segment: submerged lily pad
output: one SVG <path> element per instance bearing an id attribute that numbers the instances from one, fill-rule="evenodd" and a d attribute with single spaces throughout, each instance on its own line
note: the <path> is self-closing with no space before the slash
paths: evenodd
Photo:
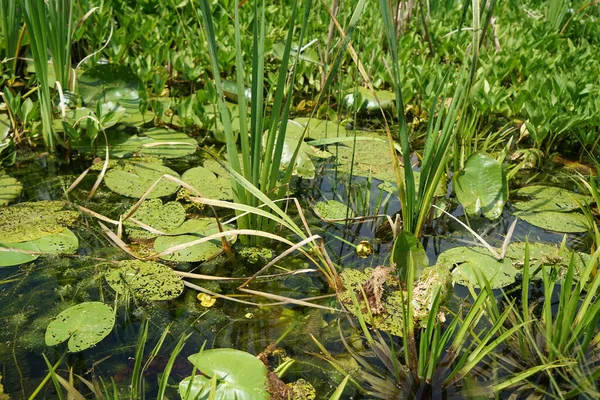
<path id="1" fill-rule="evenodd" d="M 543 211 L 541 212 L 532 212 L 534 213 L 522 212 L 516 213 L 515 215 L 534 226 L 547 230 L 566 233 L 583 233 L 588 231 L 588 221 L 584 214 L 573 212 Z"/>
<path id="2" fill-rule="evenodd" d="M 139 297 L 149 301 L 168 300 L 178 297 L 183 292 L 184 286 L 182 279 L 170 268 L 164 265 L 153 262 L 147 262 L 136 260 L 126 260 L 120 262 L 120 268 L 111 270 L 106 276 L 107 283 L 118 293 L 124 294 L 130 291 Z"/>
<path id="3" fill-rule="evenodd" d="M 178 227 L 184 222 L 186 214 L 182 205 L 176 201 L 169 202 L 163 205 L 162 200 L 158 199 L 149 199 L 142 203 L 132 216 L 136 220 L 162 232 L 167 233 Z M 139 239 L 151 239 L 157 237 L 158 234 L 150 232 L 131 222 L 125 221 L 127 235 L 132 238 Z"/>
<path id="4" fill-rule="evenodd" d="M 160 236 L 155 240 L 154 247 L 157 252 L 162 252 L 173 247 L 191 242 L 214 234 L 218 232 L 218 228 L 213 219 L 206 218 L 185 221 L 182 225 L 171 232 L 174 236 Z M 221 243 L 221 239 L 214 239 L 212 240 L 196 244 L 173 253 L 161 256 L 164 260 L 184 262 L 199 262 L 209 260 L 222 252 Z M 231 242 L 235 241 L 235 236 L 233 235 L 226 238 Z"/>
<path id="5" fill-rule="evenodd" d="M 556 211 L 569 211 L 577 209 L 583 205 L 587 205 L 592 202 L 592 198 L 584 195 L 575 193 L 561 188 L 535 185 L 521 188 L 514 193 L 518 196 L 529 199 L 526 201 L 515 202 L 515 207 L 521 210 L 529 212 Z"/>
<path id="6" fill-rule="evenodd" d="M 64 229 L 63 231 L 52 235 L 48 235 L 34 240 L 18 243 L 0 243 L 0 267 L 14 266 L 33 261 L 39 258 L 39 254 L 29 254 L 17 251 L 11 251 L 7 249 L 14 249 L 32 252 L 37 252 L 63 254 L 73 254 L 78 248 L 79 244 L 77 236 L 73 232 L 68 229 Z"/>
<path id="7" fill-rule="evenodd" d="M 74 211 L 65 210 L 66 203 L 59 201 L 41 201 L 37 202 L 28 202 L 16 204 L 5 208 L 0 209 L 0 243 L 10 243 L 23 242 L 35 240 L 45 236 L 52 235 L 62 232 L 78 218 L 79 213 Z"/>
<path id="8" fill-rule="evenodd" d="M 10 176 L 6 175 L 0 175 L 0 206 L 5 206 L 19 197 L 21 193 L 23 188 L 20 182 L 14 178 Z"/>
<path id="9" fill-rule="evenodd" d="M 108 171 L 105 178 L 105 183 L 109 189 L 117 193 L 128 197 L 139 198 L 144 194 L 157 179 L 166 174 L 179 178 L 179 174 L 169 168 L 159 164 L 143 163 L 125 163 L 114 168 Z M 156 186 L 147 198 L 155 198 L 172 195 L 178 190 L 179 185 L 167 180 L 163 178 Z"/>
<path id="10" fill-rule="evenodd" d="M 141 154 L 149 156 L 168 158 L 173 158 L 186 156 L 195 153 L 198 146 L 197 141 L 184 133 L 162 128 L 155 128 L 145 131 L 144 134 L 151 140 L 146 140 L 143 144 L 141 150 Z"/>
<path id="11" fill-rule="evenodd" d="M 109 306 L 100 302 L 85 302 L 69 308 L 62 312 L 50 322 L 46 330 L 45 339 L 46 345 L 53 346 L 69 340 L 68 347 L 70 352 L 79 352 L 94 346 L 106 337 L 113 328 L 115 321 L 115 315 L 113 309 Z"/>
<path id="12" fill-rule="evenodd" d="M 198 191 L 203 197 L 220 200 L 228 200 L 233 198 L 233 195 L 230 178 L 218 177 L 208 169 L 204 167 L 194 167 L 184 172 L 181 179 Z"/>
<path id="13" fill-rule="evenodd" d="M 266 388 L 267 378 L 267 370 L 264 364 L 257 358 L 248 353 L 233 349 L 214 349 L 191 355 L 188 359 L 202 375 L 189 376 L 179 383 L 179 393 L 183 400 L 193 399 L 208 398 L 211 391 L 211 376 L 217 376 L 217 385 L 214 394 L 214 400 L 229 400 L 233 399 L 246 400 L 263 400 L 269 398 Z"/>
<path id="14" fill-rule="evenodd" d="M 508 190 L 506 176 L 503 170 L 501 163 L 483 151 L 479 151 L 474 153 L 468 158 L 463 170 L 454 175 L 454 189 L 459 200 L 468 215 L 483 215 L 490 219 L 497 219 L 501 214 L 508 197 Z"/>
<path id="15" fill-rule="evenodd" d="M 323 220 L 342 220 L 348 218 L 354 218 L 355 214 L 349 207 L 342 203 L 338 201 L 334 200 L 328 200 L 324 202 L 319 202 L 315 204 L 315 210 Z"/>

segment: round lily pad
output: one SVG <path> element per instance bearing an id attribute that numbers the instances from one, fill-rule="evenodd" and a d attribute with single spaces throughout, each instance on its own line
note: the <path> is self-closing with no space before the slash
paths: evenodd
<path id="1" fill-rule="evenodd" d="M 38 255 L 34 254 L 29 254 L 23 253 L 16 251 L 6 251 L 6 249 L 12 248 L 27 251 L 38 252 L 39 248 L 32 242 L 25 242 L 21 243 L 10 243 L 8 244 L 0 243 L 0 267 L 7 267 L 14 266 L 22 264 L 33 261 L 39 257 Z"/>
<path id="2" fill-rule="evenodd" d="M 0 243 L 0 248 L 12 248 L 25 251 L 49 253 L 66 254 L 74 253 L 77 249 L 79 244 L 77 236 L 68 229 L 66 229 L 61 232 L 52 235 L 44 236 L 38 239 L 26 242 L 18 243 Z M 16 251 L 2 251 L 0 254 L 0 267 L 15 266 L 36 260 L 40 256 L 37 254 L 29 254 Z"/>
<path id="3" fill-rule="evenodd" d="M 130 67 L 116 64 L 98 64 L 93 67 L 80 76 L 78 80 L 78 88 L 84 104 L 94 106 L 98 103 L 104 103 L 110 101 L 121 103 L 125 103 L 136 102 L 137 105 L 140 100 L 140 91 L 143 90 L 143 85 L 137 75 L 132 71 Z M 125 104 L 120 105 L 125 106 Z"/>
<path id="4" fill-rule="evenodd" d="M 225 177 L 219 178 L 212 172 L 208 169 L 204 167 L 194 167 L 184 172 L 181 179 L 198 191 L 203 197 L 220 200 L 228 200 L 233 198 L 233 194 L 231 186 L 231 180 Z"/>
<path id="5" fill-rule="evenodd" d="M 554 187 L 536 185 L 521 188 L 514 193 L 519 197 L 526 198 L 529 200 L 515 202 L 515 207 L 521 210 L 529 212 L 556 211 L 570 211 L 580 208 L 580 204 L 589 204 L 593 201 L 591 197 L 569 191 L 565 189 Z"/>
<path id="6" fill-rule="evenodd" d="M 10 176 L 6 175 L 0 175 L 0 206 L 5 206 L 19 197 L 21 193 L 23 188 L 20 182 L 14 178 Z"/>
<path id="7" fill-rule="evenodd" d="M 587 232 L 588 223 L 587 219 L 583 214 L 575 212 L 541 211 L 543 212 L 521 212 L 514 214 L 530 224 L 546 230 L 567 233 L 582 233 Z"/>
<path id="8" fill-rule="evenodd" d="M 267 379 L 267 370 L 264 364 L 257 358 L 248 353 L 233 349 L 214 349 L 191 355 L 188 359 L 203 375 L 190 376 L 181 381 L 179 385 L 179 392 L 183 400 L 202 398 L 208 398 L 210 391 L 210 377 L 217 375 L 217 383 L 214 400 L 228 400 L 232 399 L 247 400 L 263 400 L 269 398 L 266 388 Z"/>
<path id="9" fill-rule="evenodd" d="M 105 177 L 105 182 L 109 189 L 117 193 L 128 197 L 139 198 L 144 194 L 157 179 L 166 174 L 179 178 L 179 176 L 176 172 L 169 168 L 159 164 L 147 163 L 127 163 L 116 167 L 108 171 Z M 172 195 L 178 190 L 179 185 L 166 179 L 162 179 L 148 196 L 148 198 L 155 198 Z"/>
<path id="10" fill-rule="evenodd" d="M 72 141 L 72 147 L 81 153 L 88 154 L 95 152 L 100 156 L 104 158 L 105 154 L 105 147 L 108 142 L 109 154 L 110 158 L 121 158 L 128 157 L 139 152 L 142 146 L 142 142 L 139 137 L 125 132 L 110 129 L 106 131 L 107 138 L 106 136 L 107 142 L 105 140 L 104 135 L 100 134 L 97 138 L 97 143 L 91 143 L 87 137 L 81 137 L 77 140 Z"/>
<path id="11" fill-rule="evenodd" d="M 121 267 L 110 271 L 106 276 L 106 280 L 113 290 L 121 294 L 124 294 L 130 291 L 139 297 L 150 301 L 165 300 L 176 298 L 183 292 L 184 286 L 182 279 L 170 268 L 164 265 L 154 262 L 147 262 L 136 260 L 126 260 L 119 263 Z"/>
<path id="12" fill-rule="evenodd" d="M 115 321 L 115 317 L 113 309 L 109 306 L 100 302 L 85 302 L 66 309 L 50 322 L 46 330 L 45 339 L 46 345 L 53 346 L 68 340 L 68 347 L 70 352 L 79 352 L 94 346 L 107 336 L 113 328 Z"/>
<path id="13" fill-rule="evenodd" d="M 354 217 L 354 213 L 349 207 L 342 203 L 338 201 L 334 200 L 328 200 L 324 202 L 319 202 L 315 204 L 315 210 L 323 220 L 340 220 Z"/>
<path id="14" fill-rule="evenodd" d="M 164 206 L 161 199 L 149 199 L 142 203 L 132 216 L 136 220 L 165 233 L 167 233 L 178 227 L 184 222 L 186 214 L 182 205 L 178 201 L 167 202 Z M 125 221 L 126 231 L 129 237 L 136 239 L 152 239 L 159 235 L 148 231 L 129 221 Z"/>
<path id="15" fill-rule="evenodd" d="M 309 139 L 320 139 L 342 137 L 348 135 L 345 126 L 331 121 L 312 118 L 300 117 L 301 118 L 296 118 L 289 123 L 287 127 L 288 134 L 292 134 L 298 137 L 304 132 L 304 128 L 308 125 L 306 136 Z"/>
<path id="16" fill-rule="evenodd" d="M 185 221 L 181 226 L 171 232 L 173 234 L 178 236 L 160 236 L 155 240 L 154 247 L 157 252 L 162 252 L 176 246 L 194 241 L 204 237 L 209 236 L 218 232 L 217 226 L 212 219 L 205 218 Z M 164 260 L 184 262 L 196 262 L 205 261 L 214 257 L 222 252 L 221 243 L 221 239 L 214 239 L 179 250 L 173 253 L 161 256 Z M 226 237 L 230 242 L 234 241 L 236 237 Z"/>
<path id="17" fill-rule="evenodd" d="M 142 146 L 141 150 L 141 154 L 149 156 L 168 158 L 173 158 L 186 156 L 195 153 L 198 146 L 197 141 L 184 133 L 178 132 L 170 129 L 160 128 L 154 128 L 143 132 L 147 137 Z"/>
<path id="18" fill-rule="evenodd" d="M 356 101 L 353 90 L 345 96 L 343 101 L 346 108 L 354 109 L 357 108 L 359 112 L 364 111 L 370 113 L 378 112 L 380 108 L 386 111 L 390 111 L 393 110 L 395 98 L 394 92 L 381 90 L 375 92 L 379 101 L 379 105 L 375 97 L 368 88 L 363 87 L 359 87 L 357 91 L 358 92 L 357 101 Z"/>
<path id="19" fill-rule="evenodd" d="M 338 146 L 337 151 L 331 150 L 333 154 L 337 154 L 338 170 L 349 174 L 351 170 L 354 176 L 375 176 L 381 173 L 393 170 L 392 161 L 392 156 L 390 152 L 389 144 L 381 140 L 360 140 L 355 143 L 354 156 L 352 147 L 345 146 Z"/>
<path id="20" fill-rule="evenodd" d="M 5 208 L 0 209 L 0 243 L 7 243 L 24 242 L 38 239 L 42 237 L 62 232 L 78 218 L 79 214 L 76 211 L 64 210 L 66 203 L 59 201 L 40 201 L 38 202 L 28 202 L 16 204 Z"/>

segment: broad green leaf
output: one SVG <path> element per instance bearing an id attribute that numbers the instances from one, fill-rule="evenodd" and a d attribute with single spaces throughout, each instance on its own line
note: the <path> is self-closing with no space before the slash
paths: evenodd
<path id="1" fill-rule="evenodd" d="M 170 268 L 164 265 L 154 262 L 147 262 L 136 260 L 127 260 L 119 262 L 120 268 L 111 269 L 106 276 L 107 283 L 117 292 L 124 295 L 130 291 L 135 295 L 143 299 L 151 301 L 168 300 L 176 298 L 183 292 L 184 286 L 182 279 Z"/>
<path id="2" fill-rule="evenodd" d="M 152 128 L 143 133 L 151 140 L 145 140 L 141 149 L 141 154 L 151 156 L 169 158 L 183 157 L 195 153 L 198 145 L 196 140 L 183 133 L 168 129 L 162 128 Z"/>
<path id="3" fill-rule="evenodd" d="M 20 182 L 14 178 L 10 176 L 6 175 L 0 175 L 0 207 L 5 206 L 19 197 L 21 193 L 23 188 Z"/>
<path id="4" fill-rule="evenodd" d="M 21 203 L 0 209 L 0 243 L 8 244 L 6 243 L 24 242 L 38 239 L 45 236 L 52 235 L 62 232 L 78 218 L 79 213 L 74 211 L 64 210 L 67 204 L 60 201 L 39 201 Z"/>
<path id="5" fill-rule="evenodd" d="M 588 221 L 584 214 L 573 212 L 543 211 L 541 212 L 523 212 L 515 213 L 519 218 L 537 227 L 551 231 L 567 233 L 580 233 L 587 232 L 588 228 Z"/>
<path id="6" fill-rule="evenodd" d="M 429 266 L 429 259 L 420 241 L 410 232 L 402 230 L 398 235 L 395 240 L 392 252 L 392 261 L 400 277 L 405 277 L 407 269 L 411 262 L 411 258 L 413 264 L 416 269 L 416 277 L 418 278 L 424 269 Z"/>
<path id="7" fill-rule="evenodd" d="M 50 322 L 46 330 L 45 337 L 45 344 L 52 347 L 69 339 L 68 346 L 70 352 L 79 352 L 94 346 L 106 337 L 112 331 L 115 321 L 115 317 L 113 309 L 109 306 L 100 302 L 84 302 L 63 311 Z"/>
<path id="8" fill-rule="evenodd" d="M 483 215 L 490 219 L 495 219 L 499 217 L 508 198 L 507 180 L 501 164 L 494 158 L 484 152 L 480 151 L 471 155 L 467 160 L 464 169 L 454 175 L 454 189 L 458 198 L 468 215 Z"/>
<path id="9" fill-rule="evenodd" d="M 194 167 L 184 172 L 181 179 L 198 191 L 203 197 L 220 200 L 229 200 L 233 198 L 233 196 L 230 179 L 223 177 L 218 177 L 208 169 L 204 167 Z"/>
<path id="10" fill-rule="evenodd" d="M 90 154 L 95 153 L 104 159 L 106 146 L 108 146 L 110 158 L 120 158 L 129 157 L 139 152 L 142 147 L 142 141 L 137 135 L 133 135 L 125 132 L 112 129 L 106 131 L 106 142 L 104 135 L 99 134 L 93 144 L 89 138 L 82 136 L 78 139 L 72 141 L 72 148 L 83 154 Z"/>
<path id="11" fill-rule="evenodd" d="M 379 111 L 380 107 L 385 111 L 393 111 L 395 104 L 395 95 L 392 91 L 376 90 L 377 99 L 378 97 L 380 104 L 378 104 L 375 97 L 370 90 L 364 87 L 360 87 L 357 89 L 358 95 L 356 100 L 354 94 L 354 89 L 344 97 L 343 102 L 345 107 L 353 110 L 356 109 L 360 112 L 374 113 Z"/>
<path id="12" fill-rule="evenodd" d="M 306 137 L 306 139 L 321 139 L 343 137 L 347 136 L 347 131 L 344 125 L 325 120 L 313 119 L 305 117 L 301 117 L 289 121 L 287 128 L 287 134 L 293 135 L 297 137 L 300 137 L 304 131 L 305 127 L 308 126 Z"/>
<path id="13" fill-rule="evenodd" d="M 269 398 L 266 388 L 267 378 L 267 370 L 264 364 L 257 358 L 248 353 L 232 349 L 213 349 L 189 356 L 189 360 L 203 375 L 190 376 L 179 383 L 179 392 L 183 400 L 208 398 L 210 393 L 210 378 L 216 375 L 217 383 L 214 400 L 264 400 Z"/>
<path id="14" fill-rule="evenodd" d="M 108 171 L 105 177 L 105 183 L 109 189 L 117 193 L 128 197 L 139 198 L 149 189 L 152 184 L 165 174 L 179 178 L 178 174 L 169 168 L 159 164 L 143 163 L 125 163 L 114 168 Z M 178 190 L 179 185 L 163 178 L 156 186 L 148 197 L 155 198 L 172 195 Z"/>
<path id="15" fill-rule="evenodd" d="M 140 93 L 144 88 L 138 76 L 127 66 L 112 64 L 98 64 L 93 67 L 81 75 L 78 80 L 78 86 L 79 92 L 85 105 L 94 106 L 98 103 L 104 103 L 110 101 L 119 102 L 123 107 L 130 108 L 125 104 L 136 104 L 139 108 L 140 97 Z"/>
<path id="16" fill-rule="evenodd" d="M 355 143 L 355 150 L 353 155 L 353 142 L 346 142 L 346 146 L 338 146 L 337 150 L 333 150 L 331 146 L 328 149 L 337 156 L 337 170 L 348 173 L 352 172 L 354 176 L 375 176 L 381 173 L 393 171 L 392 161 L 392 157 L 389 146 L 385 141 L 379 140 L 371 139 L 369 140 L 357 140 Z"/>
<path id="17" fill-rule="evenodd" d="M 77 236 L 69 229 L 65 229 L 61 232 L 41 237 L 35 240 L 19 243 L 0 243 L 0 248 L 6 249 L 11 248 L 27 251 L 62 254 L 73 254 L 78 248 L 79 244 Z M 33 261 L 40 256 L 36 254 L 27 254 L 16 251 L 0 251 L 0 267 L 14 266 Z"/>
<path id="18" fill-rule="evenodd" d="M 571 211 L 579 208 L 583 205 L 591 204 L 593 199 L 589 196 L 581 195 L 561 188 L 535 185 L 521 188 L 514 193 L 519 197 L 528 199 L 525 201 L 519 201 L 514 203 L 515 207 L 521 210 L 529 212 L 554 211 Z"/>
<path id="19" fill-rule="evenodd" d="M 168 233 L 178 227 L 184 222 L 186 214 L 182 205 L 176 201 L 169 202 L 163 205 L 162 200 L 158 199 L 149 199 L 142 203 L 132 216 L 136 220 L 165 233 Z M 140 239 L 152 239 L 159 235 L 151 232 L 150 232 L 127 220 L 125 222 L 126 232 L 131 238 Z"/>
<path id="20" fill-rule="evenodd" d="M 319 202 L 315 204 L 315 210 L 323 220 L 342 220 L 348 218 L 354 218 L 355 214 L 348 206 L 338 201 L 334 200 L 328 200 L 323 202 Z"/>

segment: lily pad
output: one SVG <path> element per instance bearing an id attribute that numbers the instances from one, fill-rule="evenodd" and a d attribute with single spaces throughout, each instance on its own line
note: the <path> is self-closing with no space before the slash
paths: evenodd
<path id="1" fill-rule="evenodd" d="M 146 140 L 143 144 L 141 150 L 141 154 L 149 156 L 168 158 L 173 158 L 186 156 L 195 153 L 198 146 L 198 144 L 196 140 L 183 133 L 168 129 L 160 128 L 155 128 L 145 131 L 144 134 L 151 140 Z"/>
<path id="2" fill-rule="evenodd" d="M 303 141 L 300 143 L 300 136 L 296 136 L 293 134 L 286 134 L 284 141 L 281 159 L 281 169 L 286 169 L 291 161 L 296 148 L 300 144 L 300 150 L 297 155 L 293 171 L 293 174 L 302 178 L 309 179 L 313 179 L 315 176 L 315 167 L 310 157 L 325 159 L 331 157 L 332 154 L 326 151 L 320 150 L 315 147 L 309 145 Z M 288 125 L 292 123 L 291 120 Z"/>
<path id="3" fill-rule="evenodd" d="M 85 302 L 69 308 L 62 312 L 50 322 L 46 330 L 45 339 L 46 345 L 53 346 L 69 340 L 68 347 L 70 352 L 79 352 L 94 346 L 106 337 L 112 331 L 115 321 L 115 315 L 113 309 L 109 306 L 100 302 Z"/>
<path id="4" fill-rule="evenodd" d="M 178 227 L 184 222 L 186 214 L 182 205 L 176 201 L 169 202 L 163 205 L 161 199 L 149 199 L 142 203 L 132 216 L 136 220 L 162 232 L 167 233 Z M 131 222 L 127 221 L 125 223 L 127 233 L 131 238 L 138 239 L 151 239 L 160 235 L 148 231 Z"/>
<path id="5" fill-rule="evenodd" d="M 139 297 L 149 301 L 168 300 L 176 298 L 183 292 L 184 286 L 182 279 L 170 268 L 164 265 L 153 262 L 147 262 L 136 260 L 127 260 L 119 262 L 121 268 L 113 269 L 106 275 L 106 282 L 117 292 L 124 295 L 130 291 Z"/>
<path id="6" fill-rule="evenodd" d="M 374 176 L 380 173 L 391 171 L 393 169 L 392 162 L 392 155 L 388 144 L 382 140 L 362 140 L 356 141 L 354 155 L 352 147 L 344 146 L 338 146 L 337 152 L 332 152 L 337 155 L 338 170 L 349 174 L 351 170 L 354 176 Z"/>
<path id="7" fill-rule="evenodd" d="M 515 215 L 534 226 L 551 231 L 567 233 L 583 233 L 588 231 L 588 220 L 583 214 L 575 212 L 541 211 L 543 212 L 532 212 L 534 213 L 523 212 L 515 213 Z"/>
<path id="8" fill-rule="evenodd" d="M 143 163 L 125 163 L 114 168 L 108 171 L 105 177 L 105 183 L 109 189 L 117 193 L 128 197 L 139 198 L 149 189 L 152 184 L 166 173 L 179 179 L 179 174 L 169 168 L 159 164 Z M 150 198 L 155 198 L 172 195 L 178 190 L 179 185 L 163 178 L 148 196 Z"/>
<path id="9" fill-rule="evenodd" d="M 212 375 L 217 377 L 217 383 L 214 400 L 263 400 L 269 398 L 266 388 L 267 378 L 267 370 L 264 364 L 257 358 L 248 353 L 232 349 L 213 349 L 192 355 L 187 358 L 202 374 L 188 377 L 181 381 L 179 385 L 179 393 L 183 400 L 204 398 L 208 398 L 210 391 L 210 383 Z"/>
<path id="10" fill-rule="evenodd" d="M 375 97 L 370 90 L 364 87 L 359 87 L 357 99 L 356 101 L 353 90 L 345 96 L 343 102 L 346 107 L 353 110 L 356 109 L 360 112 L 374 113 L 379 111 L 380 107 L 385 111 L 389 111 L 393 110 L 395 102 L 395 94 L 390 91 L 379 90 L 375 91 L 380 104 L 378 104 Z"/>
<path id="11" fill-rule="evenodd" d="M 62 232 L 78 218 L 79 213 L 74 211 L 65 210 L 66 203 L 59 201 L 40 201 L 38 202 L 28 202 L 16 204 L 5 208 L 0 208 L 0 242 L 5 244 L 9 243 L 24 242 L 35 240 L 45 236 L 52 235 Z"/>
<path id="12" fill-rule="evenodd" d="M 205 218 L 185 221 L 182 225 L 171 232 L 174 236 L 160 236 L 155 240 L 154 247 L 157 252 L 161 252 L 173 247 L 187 243 L 209 236 L 218 232 L 218 228 L 213 219 Z M 221 243 L 221 239 L 215 239 L 205 242 L 199 243 L 173 253 L 161 256 L 162 259 L 170 261 L 187 262 L 199 262 L 209 260 L 222 252 Z M 235 236 L 233 235 L 226 238 L 231 242 L 235 241 Z"/>
<path id="13" fill-rule="evenodd" d="M 344 125 L 330 121 L 304 117 L 300 117 L 291 120 L 287 127 L 287 133 L 295 136 L 300 137 L 304 131 L 305 127 L 308 126 L 306 137 L 306 139 L 321 139 L 343 137 L 347 136 L 347 131 Z"/>
<path id="14" fill-rule="evenodd" d="M 233 195 L 230 178 L 218 177 L 208 169 L 204 167 L 194 167 L 184 172 L 181 179 L 198 191 L 203 197 L 220 200 L 228 200 L 233 198 Z"/>
<path id="15" fill-rule="evenodd" d="M 73 148 L 83 154 L 90 154 L 94 153 L 103 158 L 105 157 L 105 147 L 108 146 L 110 158 L 120 158 L 129 157 L 139 152 L 142 147 L 142 140 L 137 136 L 121 131 L 110 129 L 106 131 L 106 142 L 103 134 L 98 135 L 97 139 L 93 144 L 88 138 L 83 136 L 71 143 Z"/>
<path id="16" fill-rule="evenodd" d="M 323 220 L 342 220 L 348 218 L 354 218 L 355 214 L 351 209 L 344 204 L 338 201 L 334 200 L 328 200 L 324 202 L 319 202 L 315 204 L 315 210 Z"/>
<path id="17" fill-rule="evenodd" d="M 471 285 L 478 287 L 478 276 L 485 276 L 489 281 L 492 288 L 496 289 L 504 287 L 514 283 L 520 272 L 513 264 L 512 260 L 508 258 L 499 261 L 490 254 L 489 251 L 481 247 L 471 247 L 463 246 L 447 250 L 440 254 L 437 261 L 437 265 L 443 265 L 452 270 L 452 275 L 454 282 L 464 285 Z"/>
<path id="18" fill-rule="evenodd" d="M 561 188 L 537 185 L 539 186 L 533 186 L 523 187 L 514 193 L 519 197 L 529 198 L 527 201 L 514 202 L 515 207 L 521 210 L 529 212 L 556 211 L 570 211 L 581 208 L 580 204 L 585 205 L 589 204 L 593 201 L 591 197 L 575 193 Z"/>
<path id="19" fill-rule="evenodd" d="M 0 251 L 0 267 L 14 266 L 33 261 L 39 258 L 39 254 L 29 254 L 16 251 L 4 251 L 6 249 L 15 249 L 33 252 L 37 252 L 63 254 L 73 254 L 78 248 L 79 244 L 77 236 L 73 232 L 68 229 L 64 229 L 63 231 L 52 235 L 44 236 L 38 239 L 26 242 L 18 243 L 0 243 L 0 247 L 3 251 Z"/>
<path id="20" fill-rule="evenodd" d="M 0 175 L 0 206 L 5 206 L 19 197 L 21 193 L 23 188 L 20 182 L 14 178 L 10 176 L 6 175 Z"/>
<path id="21" fill-rule="evenodd" d="M 483 215 L 490 219 L 497 219 L 501 214 L 508 197 L 507 180 L 501 164 L 494 158 L 485 152 L 479 151 L 471 155 L 467 160 L 464 169 L 454 175 L 454 189 L 459 200 L 468 215 Z"/>

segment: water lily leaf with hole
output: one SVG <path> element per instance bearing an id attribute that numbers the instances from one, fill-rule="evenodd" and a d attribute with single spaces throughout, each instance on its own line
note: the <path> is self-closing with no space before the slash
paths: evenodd
<path id="1" fill-rule="evenodd" d="M 105 277 L 107 282 L 117 293 L 124 294 L 130 291 L 138 297 L 151 301 L 168 300 L 176 298 L 183 292 L 184 286 L 182 279 L 170 268 L 164 265 L 154 262 L 146 262 L 138 260 L 127 260 L 119 262 L 120 268 L 112 269 Z"/>
<path id="2" fill-rule="evenodd" d="M 156 239 L 154 243 L 154 247 L 157 252 L 162 252 L 173 247 L 190 242 L 209 236 L 218 232 L 218 228 L 213 219 L 207 218 L 187 220 L 179 227 L 173 230 L 171 234 L 177 236 L 161 236 Z M 202 243 L 191 246 L 173 253 L 161 256 L 162 259 L 170 261 L 187 262 L 199 262 L 208 260 L 216 256 L 222 252 L 221 244 L 221 239 L 214 239 Z M 226 238 L 232 244 L 236 239 L 235 234 Z M 226 230 L 230 229 L 225 226 L 222 227 Z"/>
<path id="3" fill-rule="evenodd" d="M 78 248 L 79 244 L 77 236 L 73 232 L 68 229 L 64 229 L 63 231 L 52 235 L 47 235 L 31 241 L 19 243 L 0 243 L 0 248 L 5 249 L 12 248 L 25 251 L 62 254 L 73 254 Z M 0 267 L 15 266 L 36 260 L 40 256 L 37 254 L 29 254 L 16 251 L 0 251 Z"/>
<path id="4" fill-rule="evenodd" d="M 501 214 L 508 197 L 508 192 L 506 176 L 500 163 L 494 158 L 488 154 L 482 151 L 474 152 L 467 160 L 464 169 L 455 174 L 453 179 L 454 189 L 459 200 L 468 215 L 483 215 L 490 219 L 497 219 Z"/>
<path id="5" fill-rule="evenodd" d="M 489 251 L 482 247 L 471 247 L 464 246 L 449 249 L 443 252 L 438 256 L 437 265 L 443 265 L 452 270 L 452 275 L 454 282 L 464 285 L 472 285 L 479 288 L 478 274 L 487 278 L 494 289 L 501 288 L 514 283 L 520 272 L 513 264 L 512 260 L 508 258 L 499 261 L 490 254 Z"/>
<path id="6" fill-rule="evenodd" d="M 109 306 L 100 302 L 85 302 L 69 308 L 63 311 L 50 322 L 46 330 L 45 337 L 45 344 L 52 347 L 69 339 L 68 346 L 70 352 L 79 352 L 94 346 L 106 337 L 111 331 L 115 323 L 115 315 L 113 309 Z"/>
<path id="7" fill-rule="evenodd" d="M 395 95 L 392 91 L 379 90 L 375 91 L 380 104 L 378 104 L 374 96 L 369 89 L 359 86 L 357 100 L 355 102 L 354 89 L 347 94 L 346 95 L 343 100 L 344 106 L 353 110 L 357 108 L 358 112 L 374 113 L 379 111 L 380 107 L 385 111 L 392 111 L 395 104 Z"/>
<path id="8" fill-rule="evenodd" d="M 184 133 L 164 128 L 154 128 L 143 132 L 150 140 L 144 141 L 141 150 L 141 154 L 151 156 L 169 158 L 183 157 L 195 153 L 198 146 L 197 141 Z"/>
<path id="9" fill-rule="evenodd" d="M 168 233 L 178 227 L 184 222 L 186 215 L 185 210 L 179 202 L 175 201 L 168 202 L 163 205 L 162 200 L 158 199 L 150 199 L 144 201 L 132 216 L 136 220 L 165 233 Z M 150 232 L 127 220 L 124 224 L 126 228 L 126 232 L 131 238 L 138 239 L 151 239 L 157 237 L 158 234 Z"/>
<path id="10" fill-rule="evenodd" d="M 23 189 L 22 185 L 19 181 L 12 177 L 8 175 L 0 175 L 0 207 L 5 206 L 19 197 Z"/>
<path id="11" fill-rule="evenodd" d="M 150 186 L 162 176 L 166 173 L 179 179 L 179 174 L 169 168 L 159 164 L 145 163 L 124 163 L 108 171 L 105 177 L 105 183 L 110 190 L 127 197 L 139 198 L 147 191 Z M 163 178 L 149 195 L 148 198 L 155 198 L 172 195 L 178 190 L 179 185 Z"/>
<path id="12" fill-rule="evenodd" d="M 580 208 L 580 204 L 592 204 L 592 197 L 575 193 L 561 188 L 535 185 L 533 186 L 523 187 L 514 193 L 519 197 L 529 198 L 525 201 L 519 201 L 514 203 L 515 207 L 521 210 L 529 212 L 554 211 L 571 211 Z"/>
<path id="13" fill-rule="evenodd" d="M 575 212 L 544 211 L 542 212 L 534 212 L 530 213 L 526 212 L 519 212 L 514 215 L 534 226 L 551 231 L 567 233 L 583 233 L 588 231 L 588 220 L 583 214 Z"/>
<path id="14" fill-rule="evenodd" d="M 188 377 L 181 381 L 179 385 L 179 393 L 183 400 L 187 400 L 203 398 L 208 398 L 210 391 L 210 386 L 211 377 L 216 376 L 217 382 L 214 400 L 264 400 L 269 398 L 266 388 L 267 378 L 267 370 L 264 364 L 257 358 L 248 353 L 233 349 L 213 349 L 192 355 L 187 358 L 202 374 Z"/>
<path id="15" fill-rule="evenodd" d="M 334 200 L 328 200 L 323 202 L 317 202 L 315 205 L 315 210 L 322 219 L 327 220 L 342 220 L 348 218 L 354 218 L 355 214 L 348 206 L 338 201 Z"/>
<path id="16" fill-rule="evenodd" d="M 79 213 L 71 210 L 65 210 L 66 203 L 59 201 L 38 201 L 21 203 L 0 209 L 0 243 L 9 243 L 24 242 L 38 239 L 42 237 L 59 233 L 63 231 L 75 221 L 79 217 Z"/>
<path id="17" fill-rule="evenodd" d="M 229 200 L 233 198 L 233 195 L 230 178 L 218 177 L 208 169 L 204 167 L 194 167 L 184 172 L 181 179 L 198 191 L 203 197 L 220 200 Z"/>
<path id="18" fill-rule="evenodd" d="M 110 129 L 106 131 L 106 141 L 103 134 L 99 134 L 93 144 L 87 137 L 82 136 L 76 140 L 72 140 L 72 148 L 83 154 L 91 154 L 95 153 L 99 156 L 105 158 L 105 148 L 108 146 L 110 158 L 120 158 L 129 157 L 139 152 L 142 147 L 142 141 L 137 135 L 133 135 L 119 130 Z"/>

